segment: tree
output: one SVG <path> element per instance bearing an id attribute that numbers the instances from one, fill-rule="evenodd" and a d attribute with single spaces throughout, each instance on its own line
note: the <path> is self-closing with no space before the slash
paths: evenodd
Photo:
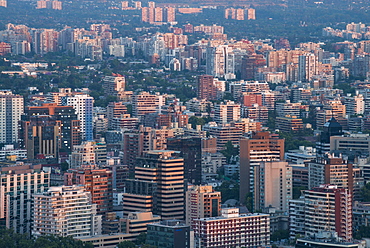
<path id="1" fill-rule="evenodd" d="M 61 247 L 66 248 L 92 248 L 94 247 L 92 243 L 88 243 L 73 239 L 72 237 L 64 237 L 52 235 L 47 235 L 38 237 L 37 239 L 33 239 L 26 235 L 14 233 L 12 230 L 4 228 L 0 228 L 0 247 L 15 248 L 57 248 Z"/>
<path id="2" fill-rule="evenodd" d="M 136 238 L 135 244 L 138 245 L 140 245 L 145 244 L 147 235 L 146 233 L 140 233 Z"/>
<path id="3" fill-rule="evenodd" d="M 69 168 L 69 164 L 67 162 L 63 162 L 62 164 L 61 162 L 60 168 L 61 166 L 61 171 L 67 171 Z"/>
<path id="4" fill-rule="evenodd" d="M 289 237 L 289 230 L 278 230 L 274 232 L 271 235 L 271 241 L 279 241 L 283 239 L 288 239 Z"/>
<path id="5" fill-rule="evenodd" d="M 364 202 L 370 202 L 370 182 L 366 184 L 361 190 L 361 195 Z"/>
<path id="6" fill-rule="evenodd" d="M 234 146 L 231 141 L 228 141 L 225 145 L 225 149 L 220 152 L 226 157 L 227 164 L 228 163 L 230 162 L 230 158 L 233 156 L 235 156 L 239 155 L 239 151 L 238 147 L 234 147 Z"/>
<path id="7" fill-rule="evenodd" d="M 195 116 L 192 116 L 190 117 L 188 122 L 193 126 L 191 127 L 195 129 L 197 125 L 204 125 L 206 122 L 207 121 L 203 118 L 199 118 Z"/>
<path id="8" fill-rule="evenodd" d="M 370 226 L 361 226 L 355 230 L 354 231 L 354 237 L 355 239 L 370 238 Z"/>
<path id="9" fill-rule="evenodd" d="M 120 243 L 119 243 L 117 247 L 118 248 L 134 248 L 136 247 L 135 243 L 134 243 L 131 241 L 124 241 Z"/>

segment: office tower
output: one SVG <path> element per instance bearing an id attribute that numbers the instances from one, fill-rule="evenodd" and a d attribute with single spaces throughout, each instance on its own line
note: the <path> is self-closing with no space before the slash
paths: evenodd
<path id="1" fill-rule="evenodd" d="M 322 156 L 317 157 L 315 162 L 308 163 L 308 188 L 318 187 L 323 184 L 335 185 L 339 188 L 344 188 L 348 189 L 353 193 L 353 165 L 346 160 L 341 157 L 336 157 L 332 154 L 325 154 Z"/>
<path id="2" fill-rule="evenodd" d="M 86 190 L 91 193 L 92 203 L 97 204 L 97 214 L 104 214 L 113 210 L 113 206 L 112 171 L 107 169 L 96 169 L 83 168 L 79 169 L 69 169 L 64 175 L 64 185 L 68 186 L 77 185 L 84 185 Z"/>
<path id="3" fill-rule="evenodd" d="M 303 199 L 291 201 L 289 209 L 290 209 L 290 226 L 296 227 L 291 230 L 290 236 L 294 238 L 297 233 L 304 233 L 305 236 L 312 237 L 321 232 L 335 232 L 344 240 L 349 242 L 352 238 L 352 195 L 348 189 L 339 189 L 336 185 L 321 185 L 310 190 L 303 191 Z M 297 210 L 302 214 L 303 209 L 303 214 L 298 219 L 293 217 L 297 217 Z"/>
<path id="4" fill-rule="evenodd" d="M 154 213 L 160 215 L 163 220 L 172 219 L 183 219 L 184 215 L 184 159 L 180 157 L 180 153 L 175 151 L 163 150 L 159 151 L 155 150 L 144 153 L 144 157 L 138 158 L 138 164 L 135 168 L 135 179 L 145 181 L 149 181 L 157 183 L 157 200 Z"/>
<path id="5" fill-rule="evenodd" d="M 125 77 L 124 77 L 120 75 L 116 75 L 114 76 L 105 76 L 103 79 L 103 83 L 104 93 L 109 96 L 115 96 L 119 98 L 121 92 L 125 91 Z"/>
<path id="6" fill-rule="evenodd" d="M 195 137 L 184 137 L 182 138 L 171 138 L 167 140 L 167 149 L 181 152 L 180 156 L 184 158 L 184 178 L 187 182 L 198 185 L 201 184 L 202 160 L 202 142 L 201 138 Z"/>
<path id="7" fill-rule="evenodd" d="M 318 142 L 316 144 L 317 156 L 323 157 L 325 153 L 330 152 L 330 137 L 333 136 L 339 136 L 343 134 L 342 129 L 342 127 L 333 116 L 329 121 L 324 124 L 323 129 L 320 134 Z"/>
<path id="8" fill-rule="evenodd" d="M 240 214 L 238 208 L 226 208 L 221 210 L 222 216 L 218 217 L 201 218 L 194 220 L 195 224 L 193 224 L 195 244 L 196 247 L 262 247 L 270 244 L 270 218 L 268 214 Z"/>
<path id="9" fill-rule="evenodd" d="M 141 157 L 144 151 L 148 151 L 152 149 L 152 140 L 153 140 L 151 132 L 151 128 L 150 128 L 145 127 L 141 128 L 135 132 L 124 133 L 123 142 L 123 163 L 127 165 L 128 165 L 130 172 L 134 172 L 134 169 L 136 165 L 136 159 L 137 157 Z"/>
<path id="10" fill-rule="evenodd" d="M 163 247 L 184 248 L 191 248 L 190 238 L 191 234 L 190 230 L 190 226 L 185 224 L 178 220 L 174 219 L 170 220 L 162 221 L 158 223 L 148 224 L 147 229 L 147 244 L 152 245 L 155 247 Z"/>
<path id="11" fill-rule="evenodd" d="M 0 111 L 0 143 L 9 144 L 13 144 L 18 142 L 18 123 L 24 111 L 24 104 L 23 97 L 19 95 L 15 95 L 9 90 L 2 90 L 0 93 L 0 109 L 3 111 Z"/>
<path id="12" fill-rule="evenodd" d="M 52 117 L 61 122 L 61 126 L 60 149 L 61 152 L 71 152 L 74 146 L 81 144 L 81 139 L 80 122 L 77 118 L 74 108 L 71 106 L 60 106 L 55 103 L 43 103 L 42 106 L 30 106 L 26 107 L 24 116 L 22 116 L 21 126 L 24 121 L 29 121 L 31 116 L 43 115 L 47 115 Z M 21 145 L 24 139 L 25 138 L 21 137 L 20 136 L 21 140 Z"/>
<path id="13" fill-rule="evenodd" d="M 153 182 L 134 179 L 129 179 L 125 181 L 125 193 L 123 193 L 123 212 L 124 216 L 128 216 L 131 212 L 155 212 L 157 213 L 155 209 L 155 205 L 157 200 L 157 183 Z"/>
<path id="14" fill-rule="evenodd" d="M 47 190 L 50 185 L 50 172 L 45 172 L 41 169 L 42 165 L 33 166 L 29 165 L 25 165 L 22 163 L 15 166 L 7 167 L 2 167 L 0 170 L 0 219 L 4 219 L 7 228 L 12 229 L 17 233 L 30 234 L 32 229 L 33 215 L 32 211 L 34 207 L 33 194 L 41 193 Z"/>
<path id="15" fill-rule="evenodd" d="M 215 116 L 214 118 L 217 123 L 220 124 L 232 122 L 239 121 L 241 112 L 240 108 L 240 104 L 236 104 L 235 102 L 231 101 L 226 101 L 226 102 L 215 105 Z"/>
<path id="16" fill-rule="evenodd" d="M 161 216 L 163 220 L 174 219 L 184 219 L 184 159 L 179 157 L 180 152 L 165 150 L 154 150 L 143 153 L 145 154 L 141 157 L 137 158 L 137 165 L 135 168 L 135 180 L 127 180 L 127 189 L 124 195 L 124 213 L 128 213 L 128 210 L 139 211 L 152 211 L 153 213 Z"/>
<path id="17" fill-rule="evenodd" d="M 221 192 L 215 191 L 212 186 L 190 186 L 186 192 L 185 191 L 186 197 L 186 215 L 185 220 L 188 225 L 192 226 L 194 220 L 197 219 L 202 218 L 215 217 L 220 216 L 221 212 Z"/>
<path id="18" fill-rule="evenodd" d="M 132 98 L 132 106 L 133 116 L 136 117 L 142 117 L 150 113 L 161 113 L 161 109 L 164 104 L 165 106 L 165 100 L 164 96 L 160 95 L 153 95 L 148 92 L 141 92 L 137 95 L 133 95 Z"/>
<path id="19" fill-rule="evenodd" d="M 57 120 L 55 116 L 43 115 L 37 115 L 33 116 L 30 116 L 29 121 L 22 121 L 23 142 L 27 151 L 27 159 L 58 158 L 59 156 L 59 150 L 61 146 L 61 121 Z"/>
<path id="20" fill-rule="evenodd" d="M 100 216 L 97 216 L 96 211 L 96 204 L 92 204 L 91 199 L 91 193 L 87 191 L 82 185 L 74 185 L 72 186 L 68 186 L 50 187 L 48 191 L 40 194 L 34 194 L 33 225 L 33 229 L 32 234 L 36 236 L 45 235 L 55 235 L 64 237 L 69 236 L 74 238 L 87 237 L 92 235 L 96 235 L 101 233 L 98 227 Z"/>
<path id="21" fill-rule="evenodd" d="M 273 207 L 281 211 L 287 212 L 288 210 L 289 202 L 292 198 L 293 193 L 292 176 L 292 167 L 288 165 L 288 162 L 278 161 L 272 161 L 270 162 L 260 162 L 260 164 L 256 166 L 254 177 L 255 186 L 254 195 L 254 210 L 260 210 L 264 211 L 267 207 Z"/>
<path id="22" fill-rule="evenodd" d="M 84 140 L 90 141 L 93 140 L 93 110 L 94 98 L 88 95 L 83 94 L 81 95 L 75 94 L 74 96 L 70 96 L 62 97 L 62 101 L 63 105 L 69 106 L 73 106 L 77 115 L 77 117 L 80 122 L 80 123 L 82 138 Z"/>
<path id="23" fill-rule="evenodd" d="M 284 139 L 279 139 L 278 136 L 270 134 L 269 132 L 259 132 L 254 135 L 249 139 L 240 139 L 240 144 L 240 202 L 245 203 L 247 195 L 254 192 L 257 190 L 254 185 L 254 178 L 256 167 L 262 162 L 280 161 L 284 159 Z"/>

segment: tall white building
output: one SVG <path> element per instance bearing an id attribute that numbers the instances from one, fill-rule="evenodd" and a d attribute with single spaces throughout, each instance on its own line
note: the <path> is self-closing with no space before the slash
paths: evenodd
<path id="1" fill-rule="evenodd" d="M 234 74 L 235 70 L 235 60 L 234 55 L 232 51 L 232 48 L 227 45 L 219 45 L 221 46 L 213 47 L 207 47 L 206 54 L 206 74 L 211 75 L 215 77 L 222 77 L 226 76 L 230 74 Z"/>
<path id="2" fill-rule="evenodd" d="M 0 143 L 10 144 L 18 142 L 18 123 L 20 120 L 21 116 L 24 112 L 24 102 L 23 97 L 19 95 L 15 95 L 9 90 L 1 90 L 0 93 Z"/>
<path id="3" fill-rule="evenodd" d="M 292 198 L 293 189 L 292 184 L 292 167 L 288 165 L 288 162 L 280 161 L 273 161 L 269 162 L 261 162 L 259 166 L 255 169 L 254 180 L 255 184 L 254 199 L 254 209 L 258 210 L 262 210 L 270 206 L 274 207 L 282 211 L 288 211 L 289 202 Z"/>
<path id="4" fill-rule="evenodd" d="M 226 101 L 228 102 L 217 104 L 215 107 L 215 121 L 220 124 L 224 123 L 228 123 L 233 121 L 237 121 L 240 119 L 241 115 L 241 111 L 240 104 L 236 104 L 235 102 L 231 101 Z"/>
<path id="5" fill-rule="evenodd" d="M 78 120 L 80 120 L 81 131 L 82 135 L 82 139 L 85 140 L 89 141 L 93 140 L 93 110 L 94 98 L 86 94 L 76 94 L 72 96 L 70 96 L 62 97 L 62 104 L 64 105 L 71 106 L 75 109 L 77 116 Z"/>
<path id="6" fill-rule="evenodd" d="M 32 217 L 33 215 L 32 210 L 34 205 L 32 199 L 32 195 L 35 193 L 41 193 L 47 190 L 50 184 L 50 173 L 41 170 L 41 165 L 36 166 L 24 165 L 23 163 L 18 165 L 9 167 L 2 167 L 0 170 L 0 219 L 5 219 L 6 225 L 7 228 L 12 229 L 17 233 L 23 233 L 30 234 L 32 227 Z"/>
<path id="7" fill-rule="evenodd" d="M 313 77 L 313 76 L 318 74 L 318 61 L 316 55 L 315 55 L 312 53 L 307 53 L 307 54 L 299 56 L 298 69 L 298 80 L 301 81 L 310 81 Z"/>
<path id="8" fill-rule="evenodd" d="M 352 115 L 364 114 L 365 108 L 365 103 L 364 98 L 362 94 L 360 94 L 353 96 L 349 96 L 345 97 L 346 114 L 350 117 Z"/>
<path id="9" fill-rule="evenodd" d="M 96 215 L 96 204 L 92 204 L 91 199 L 91 193 L 86 191 L 83 185 L 76 185 L 72 186 L 66 186 L 52 187 L 46 192 L 42 194 L 34 194 L 34 216 L 33 235 L 56 235 L 65 237 L 68 236 L 75 238 L 85 237 L 93 235 L 101 234 L 101 216 Z"/>
<path id="10" fill-rule="evenodd" d="M 297 234 L 312 237 L 320 232 L 335 232 L 346 241 L 352 240 L 352 195 L 349 189 L 340 189 L 335 185 L 325 184 L 327 185 L 321 185 L 310 190 L 304 190 L 302 197 L 298 200 L 294 200 L 290 201 L 289 211 L 290 219 L 290 234 L 291 238 L 295 238 Z"/>

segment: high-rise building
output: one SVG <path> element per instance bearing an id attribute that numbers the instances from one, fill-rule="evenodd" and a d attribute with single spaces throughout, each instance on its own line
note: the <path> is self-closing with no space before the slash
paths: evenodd
<path id="1" fill-rule="evenodd" d="M 70 168 L 75 169 L 83 167 L 94 167 L 96 163 L 96 157 L 94 145 L 94 142 L 89 141 L 85 141 L 87 142 L 84 142 L 80 145 L 74 147 L 73 151 L 70 156 Z"/>
<path id="2" fill-rule="evenodd" d="M 61 122 L 60 151 L 64 152 L 68 152 L 72 151 L 74 146 L 81 144 L 81 139 L 80 122 L 77 118 L 74 108 L 71 106 L 61 106 L 56 103 L 45 103 L 40 106 L 30 106 L 26 107 L 24 116 L 22 116 L 22 123 L 29 120 L 31 116 L 43 115 L 47 115 L 52 117 Z M 21 134 L 20 138 L 22 143 L 24 139 Z M 26 134 L 24 132 L 23 136 Z"/>
<path id="3" fill-rule="evenodd" d="M 160 95 L 153 95 L 148 92 L 141 92 L 137 95 L 133 95 L 132 98 L 132 105 L 133 116 L 138 117 L 142 117 L 147 114 L 152 113 L 160 113 L 161 111 L 161 107 L 165 104 L 165 100 L 164 96 Z"/>
<path id="4" fill-rule="evenodd" d="M 255 20 L 256 18 L 255 13 L 255 9 L 249 8 L 247 10 L 247 19 L 250 20 Z"/>
<path id="5" fill-rule="evenodd" d="M 163 220 L 174 219 L 184 219 L 184 159 L 179 157 L 180 152 L 165 150 L 154 150 L 143 153 L 145 154 L 141 157 L 137 158 L 137 165 L 135 168 L 135 180 L 127 180 L 127 190 L 124 196 L 124 213 L 128 213 L 128 210 L 137 211 L 152 211 L 153 213 L 161 216 Z"/>
<path id="6" fill-rule="evenodd" d="M 221 212 L 221 193 L 214 190 L 212 186 L 190 186 L 186 192 L 186 224 L 192 226 L 193 220 L 201 218 L 215 217 L 220 216 Z"/>
<path id="7" fill-rule="evenodd" d="M 182 138 L 171 138 L 167 140 L 167 149 L 181 152 L 180 156 L 184 158 L 184 178 L 187 182 L 198 185 L 201 184 L 202 160 L 202 142 L 201 138 L 195 137 L 184 137 Z"/>
<path id="8" fill-rule="evenodd" d="M 254 135 L 249 139 L 241 139 L 240 143 L 240 202 L 245 203 L 247 195 L 258 189 L 255 188 L 254 179 L 255 171 L 260 162 L 280 161 L 284 159 L 284 139 L 280 139 L 276 136 L 273 135 L 268 132 L 259 132 Z"/>
<path id="9" fill-rule="evenodd" d="M 343 134 L 342 129 L 342 127 L 333 116 L 329 121 L 324 124 L 323 129 L 320 134 L 318 142 L 316 143 L 316 147 L 317 155 L 322 157 L 325 153 L 330 152 L 330 137 L 333 136 L 339 136 Z"/>
<path id="10" fill-rule="evenodd" d="M 315 162 L 308 163 L 308 188 L 318 187 L 323 184 L 335 185 L 339 188 L 344 188 L 348 189 L 353 193 L 353 167 L 351 163 L 341 157 L 336 157 L 331 154 L 323 154 L 325 155 L 317 157 Z"/>
<path id="11" fill-rule="evenodd" d="M 49 52 L 56 52 L 58 49 L 58 40 L 59 32 L 54 30 L 55 29 L 34 29 L 36 30 L 32 30 L 33 49 L 36 54 L 44 55 Z"/>
<path id="12" fill-rule="evenodd" d="M 311 237 L 315 236 L 318 232 L 335 232 L 344 240 L 348 241 L 352 240 L 352 195 L 349 189 L 339 189 L 337 186 L 328 184 L 308 190 L 303 191 L 303 198 L 299 200 L 295 200 L 290 203 L 290 226 L 294 227 L 291 231 L 290 235 L 294 238 L 296 234 L 302 233 L 306 236 Z M 299 218 L 295 218 L 298 216 L 297 211 L 301 213 L 303 209 L 303 215 Z"/>
<path id="13" fill-rule="evenodd" d="M 232 101 L 228 101 L 226 102 L 215 105 L 215 116 L 214 118 L 216 122 L 220 124 L 238 121 L 239 120 L 241 115 L 240 104 L 236 104 L 236 103 Z"/>
<path id="14" fill-rule="evenodd" d="M 7 0 L 0 0 L 0 7 L 5 7 L 6 9 L 7 5 Z"/>
<path id="15" fill-rule="evenodd" d="M 87 237 L 93 235 L 101 234 L 101 228 L 99 231 L 99 227 L 101 224 L 101 216 L 96 215 L 96 204 L 92 204 L 91 199 L 91 193 L 87 191 L 82 185 L 74 185 L 72 186 L 68 186 L 50 187 L 48 191 L 40 194 L 34 194 L 33 223 L 33 229 L 32 234 L 36 236 L 43 235 L 56 235 L 65 237 L 70 236 L 74 238 Z"/>
<path id="16" fill-rule="evenodd" d="M 127 107 L 123 104 L 120 102 L 110 102 L 107 107 L 107 108 L 108 128 L 111 129 L 113 128 L 113 119 L 122 117 L 122 115 L 127 113 Z"/>
<path id="17" fill-rule="evenodd" d="M 120 75 L 117 75 L 113 76 L 105 76 L 103 79 L 103 85 L 105 94 L 109 96 L 114 96 L 119 97 L 120 93 L 123 91 L 125 91 L 125 77 L 124 77 Z"/>
<path id="18" fill-rule="evenodd" d="M 139 180 L 157 182 L 157 200 L 154 213 L 160 215 L 163 220 L 170 219 L 184 219 L 184 159 L 179 156 L 180 152 L 165 150 L 155 150 L 144 153 L 144 157 L 138 158 L 138 164 L 135 168 L 135 178 Z"/>
<path id="19" fill-rule="evenodd" d="M 93 110 L 94 98 L 88 95 L 83 94 L 79 95 L 80 94 L 75 94 L 74 96 L 70 96 L 62 97 L 62 104 L 68 106 L 73 106 L 77 115 L 77 117 L 80 122 L 80 123 L 82 138 L 84 140 L 90 141 L 93 140 Z"/>
<path id="20" fill-rule="evenodd" d="M 22 138 L 24 144 L 27 151 L 27 159 L 46 158 L 58 158 L 59 154 L 59 150 L 61 146 L 61 121 L 57 120 L 55 116 L 41 115 L 37 115 L 33 116 L 30 116 L 29 121 L 22 121 L 22 130 L 24 134 Z"/>
<path id="21" fill-rule="evenodd" d="M 113 210 L 113 206 L 112 171 L 107 169 L 100 169 L 82 168 L 80 169 L 71 169 L 67 171 L 64 175 L 64 185 L 68 186 L 77 185 L 84 185 L 87 191 L 91 193 L 92 203 L 97 204 L 97 213 L 102 215 Z"/>
<path id="22" fill-rule="evenodd" d="M 4 219 L 7 227 L 17 233 L 31 234 L 33 218 L 33 212 L 34 205 L 33 198 L 33 194 L 42 193 L 48 189 L 50 185 L 50 172 L 45 172 L 41 169 L 41 165 L 34 166 L 22 164 L 18 164 L 17 166 L 5 167 L 0 168 L 0 219 Z"/>
<path id="23" fill-rule="evenodd" d="M 163 20 L 167 22 L 175 22 L 176 18 L 175 12 L 176 14 L 176 9 L 172 7 L 167 7 L 163 9 Z"/>
<path id="24" fill-rule="evenodd" d="M 202 218 L 194 220 L 195 224 L 193 225 L 194 233 L 195 247 L 262 247 L 270 244 L 270 218 L 268 214 L 240 214 L 238 208 L 227 208 L 222 210 L 222 216 L 216 217 Z"/>
<path id="25" fill-rule="evenodd" d="M 19 95 L 15 95 L 9 90 L 2 90 L 0 93 L 0 109 L 3 111 L 0 111 L 0 143 L 9 144 L 13 144 L 18 142 L 18 124 L 24 111 L 24 102 L 23 97 Z"/>
<path id="26" fill-rule="evenodd" d="M 269 207 L 273 207 L 281 211 L 287 212 L 288 210 L 289 202 L 292 198 L 293 193 L 292 176 L 292 167 L 288 165 L 288 162 L 278 161 L 273 161 L 269 162 L 260 162 L 260 164 L 256 166 L 254 177 L 255 186 L 254 195 L 254 210 L 264 210 Z"/>
<path id="27" fill-rule="evenodd" d="M 214 83 L 214 79 L 213 76 L 209 75 L 200 75 L 198 77 L 197 96 L 199 100 L 205 99 L 208 100 L 217 100 L 217 89 Z"/>
<path id="28" fill-rule="evenodd" d="M 312 54 L 313 53 L 309 53 L 304 55 L 299 56 L 298 71 L 298 80 L 301 81 L 308 81 L 312 80 L 313 76 L 317 75 L 318 73 L 318 61 L 316 55 Z"/>

